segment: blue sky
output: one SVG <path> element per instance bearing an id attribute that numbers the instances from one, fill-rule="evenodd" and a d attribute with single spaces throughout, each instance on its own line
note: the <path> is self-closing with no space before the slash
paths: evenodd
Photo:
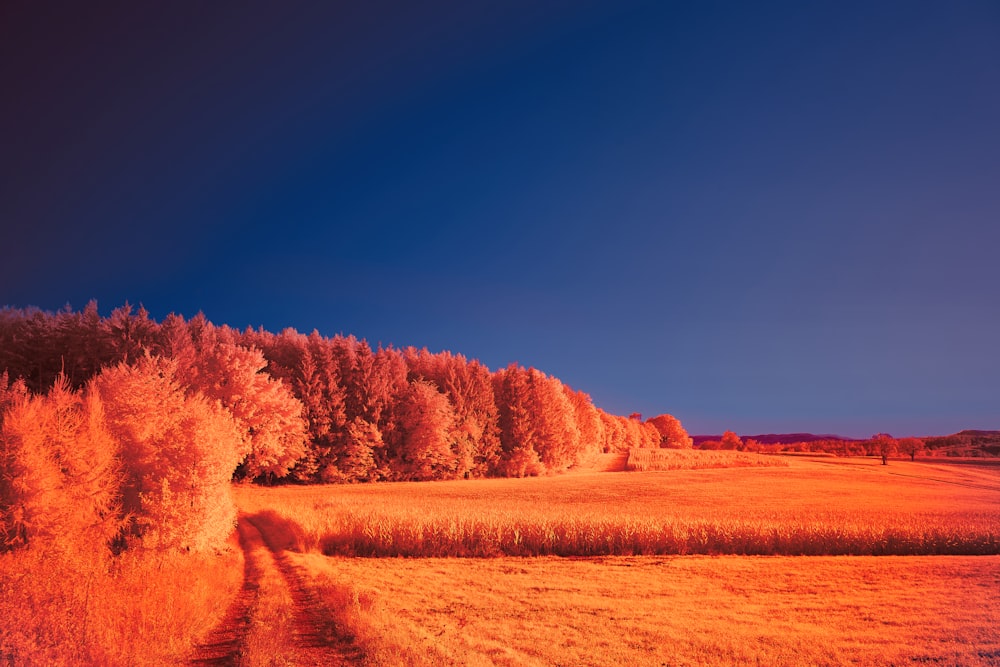
<path id="1" fill-rule="evenodd" d="M 21 5 L 0 8 L 0 146 L 1 305 L 81 308 L 94 297 L 105 314 L 125 301 L 144 304 L 155 317 L 202 312 L 218 324 L 354 334 L 376 343 L 459 351 L 496 369 L 516 360 L 561 378 L 613 413 L 673 413 L 694 433 L 807 431 L 865 436 L 881 430 L 900 436 L 1000 427 L 1000 298 L 1000 8 L 993 2 L 678 3 L 548 2 L 498 3 L 325 3 L 288 7 L 273 3 Z"/>

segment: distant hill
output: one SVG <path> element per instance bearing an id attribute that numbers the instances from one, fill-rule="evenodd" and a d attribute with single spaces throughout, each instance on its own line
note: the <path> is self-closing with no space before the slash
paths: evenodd
<path id="1" fill-rule="evenodd" d="M 741 440 L 753 439 L 762 444 L 789 444 L 803 442 L 810 442 L 836 440 L 843 441 L 857 441 L 852 438 L 845 438 L 837 435 L 823 434 L 799 433 L 777 434 L 771 434 L 749 435 L 740 435 Z M 722 435 L 693 435 L 692 438 L 695 445 L 708 441 L 720 440 Z"/>
<path id="2" fill-rule="evenodd" d="M 935 456 L 966 457 L 1000 457 L 1000 430 L 964 430 L 954 434 L 941 436 L 927 436 L 920 438 L 925 444 L 925 454 Z M 754 440 L 763 445 L 769 445 L 771 451 L 783 451 L 782 445 L 791 446 L 790 451 L 825 451 L 841 454 L 864 451 L 864 444 L 868 441 L 828 434 L 789 433 L 778 434 L 740 435 L 742 441 Z M 722 435 L 692 435 L 692 439 L 696 448 L 707 442 L 719 441 Z"/>
<path id="3" fill-rule="evenodd" d="M 934 451 L 953 456 L 1000 456 L 1000 431 L 994 430 L 964 430 L 954 434 L 945 436 L 931 436 L 923 438 L 928 450 Z"/>

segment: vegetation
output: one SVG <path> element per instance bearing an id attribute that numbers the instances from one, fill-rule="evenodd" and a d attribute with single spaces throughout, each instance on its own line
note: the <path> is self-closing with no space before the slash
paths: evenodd
<path id="1" fill-rule="evenodd" d="M 0 555 L 0 647 L 0 662 L 14 666 L 51 665 L 161 665 L 182 663 L 209 629 L 219 623 L 241 584 L 242 554 L 234 538 L 221 552 L 208 554 L 138 551 L 124 553 L 113 559 L 80 558 L 78 554 L 45 550 L 37 546 Z"/>
<path id="2" fill-rule="evenodd" d="M 241 331 L 214 325 L 201 314 L 189 320 L 172 314 L 159 324 L 144 310 L 124 306 L 101 318 L 93 301 L 81 313 L 67 309 L 54 314 L 32 309 L 0 309 L 0 372 L 6 369 L 4 390 L 16 379 L 24 390 L 39 396 L 47 392 L 59 376 L 72 389 L 81 389 L 111 366 L 133 367 L 146 357 L 171 362 L 171 377 L 187 395 L 219 402 L 236 425 L 241 443 L 236 477 L 272 481 L 279 479 L 310 483 L 448 479 L 560 473 L 601 452 L 624 452 L 632 448 L 690 447 L 691 441 L 678 420 L 667 414 L 648 419 L 613 416 L 595 407 L 589 396 L 538 370 L 513 364 L 497 371 L 447 351 L 437 354 L 411 348 L 373 348 L 352 336 L 303 335 L 290 328 L 276 334 L 261 329 Z"/>
<path id="3" fill-rule="evenodd" d="M 727 667 L 733 665 L 816 666 L 937 664 L 970 667 L 994 665 L 1000 660 L 1000 625 L 998 620 L 1000 557 L 785 557 L 753 558 L 730 556 L 564 558 L 428 559 L 361 559 L 290 553 L 332 614 L 350 628 L 369 659 L 364 664 L 389 666 L 490 665 L 518 666 L 555 665 L 660 667 L 665 664 Z"/>
<path id="4" fill-rule="evenodd" d="M 519 529 L 528 540 L 543 539 L 542 526 L 601 516 L 617 528 L 662 516 L 669 521 L 721 526 L 738 517 L 747 522 L 768 521 L 779 527 L 846 525 L 876 544 L 890 532 L 909 536 L 965 524 L 955 534 L 998 533 L 1000 514 L 995 501 L 1000 488 L 1000 468 L 903 462 L 884 468 L 875 459 L 793 459 L 784 467 L 584 475 L 547 478 L 296 488 L 238 488 L 237 500 L 296 569 L 339 625 L 347 630 L 370 665 L 698 664 L 885 665 L 926 662 L 960 665 L 993 664 L 1000 656 L 996 617 L 1000 556 L 844 557 L 648 556 L 437 558 L 431 531 L 408 558 L 371 558 L 324 555 L 326 537 L 352 515 L 368 517 L 368 531 L 400 531 L 413 547 L 413 527 L 460 525 L 475 516 L 493 517 Z"/>
<path id="5" fill-rule="evenodd" d="M 799 461 L 762 455 L 776 447 L 729 431 L 695 451 L 680 422 L 669 415 L 617 417 L 596 408 L 588 396 L 535 369 L 511 365 L 495 372 L 455 354 L 371 347 L 352 337 L 232 329 L 172 315 L 160 324 L 126 306 L 102 319 L 92 303 L 83 313 L 0 309 L 0 541 L 0 660 L 14 664 L 166 664 L 202 655 L 210 632 L 240 615 L 248 624 L 223 659 L 267 665 L 269 649 L 297 644 L 281 660 L 321 663 L 334 648 L 341 659 L 386 664 L 420 664 L 409 647 L 434 643 L 412 629 L 387 630 L 397 617 L 376 593 L 346 586 L 329 557 L 657 557 L 665 555 L 1000 555 L 999 468 L 966 466 L 965 471 L 914 461 L 932 442 L 881 435 L 849 446 L 871 456 L 909 455 L 891 466 L 853 459 Z M 587 462 L 617 455 L 641 475 L 587 475 Z M 232 480 L 311 483 L 263 489 Z M 464 648 L 428 652 L 446 665 Z M 335 638 L 302 647 L 303 632 Z M 234 541 L 238 506 L 247 514 Z M 354 559 L 345 571 L 366 569 Z M 572 469 L 580 474 L 540 478 Z"/>
<path id="6" fill-rule="evenodd" d="M 374 487 L 239 489 L 238 502 L 245 511 L 263 516 L 290 540 L 284 548 L 354 556 L 472 557 L 561 555 L 572 556 L 679 554 L 834 555 L 1000 554 L 1000 512 L 995 503 L 1000 471 L 988 471 L 977 486 L 936 489 L 931 495 L 919 485 L 901 485 L 869 466 L 847 465 L 829 469 L 813 462 L 795 463 L 786 468 L 734 469 L 683 471 L 614 476 L 613 484 L 601 475 L 515 481 L 444 482 L 417 486 L 391 484 Z"/>
<path id="7" fill-rule="evenodd" d="M 626 467 L 628 470 L 639 471 L 689 470 L 707 468 L 754 467 L 780 467 L 788 465 L 787 461 L 773 456 L 735 451 L 704 451 L 665 449 L 634 449 L 629 451 Z"/>

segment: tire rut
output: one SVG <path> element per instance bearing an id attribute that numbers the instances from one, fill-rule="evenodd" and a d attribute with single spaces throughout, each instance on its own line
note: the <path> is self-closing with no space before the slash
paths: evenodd
<path id="1" fill-rule="evenodd" d="M 194 658 L 190 661 L 190 665 L 213 666 L 237 665 L 241 654 L 250 625 L 254 606 L 258 596 L 261 576 L 260 567 L 251 553 L 247 525 L 244 521 L 240 521 L 237 526 L 239 546 L 243 553 L 243 582 L 240 591 L 230 606 L 221 622 L 197 648 Z"/>
<path id="2" fill-rule="evenodd" d="M 342 666 L 361 665 L 364 655 L 360 648 L 353 643 L 353 638 L 342 633 L 327 608 L 318 597 L 314 589 L 308 586 L 281 548 L 277 548 L 265 528 L 248 516 L 246 522 L 260 533 L 277 569 L 287 586 L 293 602 L 291 634 L 295 649 L 292 656 L 293 664 Z"/>
<path id="3" fill-rule="evenodd" d="M 363 654 L 350 638 L 340 633 L 328 611 L 314 591 L 308 587 L 284 554 L 252 518 L 241 513 L 237 525 L 240 546 L 244 555 L 244 580 L 240 592 L 231 604 L 223 620 L 197 648 L 189 664 L 203 666 L 229 666 L 260 664 L 347 666 L 362 664 Z M 286 609 L 268 609 L 269 618 L 282 618 L 280 633 L 286 638 L 282 646 L 267 646 L 268 655 L 259 655 L 262 649 L 255 645 L 252 627 L 269 622 L 261 618 L 262 596 L 269 596 L 272 600 L 279 598 L 292 601 Z"/>

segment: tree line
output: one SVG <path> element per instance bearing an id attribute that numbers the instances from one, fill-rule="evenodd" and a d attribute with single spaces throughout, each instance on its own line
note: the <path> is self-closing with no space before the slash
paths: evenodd
<path id="1" fill-rule="evenodd" d="M 46 535 L 45 522 L 72 512 L 90 517 L 80 521 L 120 540 L 186 547 L 213 544 L 232 526 L 234 507 L 218 489 L 233 479 L 314 483 L 447 479 L 560 473 L 596 454 L 646 447 L 691 447 L 691 441 L 678 420 L 667 414 L 648 419 L 612 415 L 594 406 L 591 397 L 536 369 L 512 364 L 496 372 L 457 353 L 372 346 L 352 336 L 232 328 L 213 324 L 201 313 L 188 320 L 173 313 L 157 323 L 145 309 L 122 306 L 103 318 L 92 301 L 83 311 L 3 308 L 0 313 L 0 537 L 8 545 L 27 541 L 30 533 Z"/>

